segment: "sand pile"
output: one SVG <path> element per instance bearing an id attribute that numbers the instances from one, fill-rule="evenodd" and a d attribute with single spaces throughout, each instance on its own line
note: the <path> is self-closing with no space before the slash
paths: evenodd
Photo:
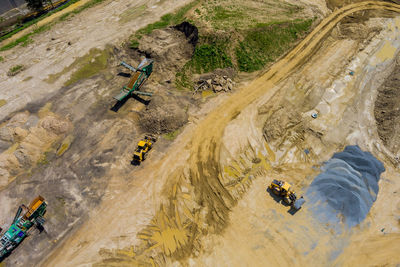
<path id="1" fill-rule="evenodd" d="M 331 223 L 344 222 L 347 226 L 352 227 L 358 224 L 364 220 L 376 198 L 379 190 L 378 182 L 380 178 L 381 173 L 385 171 L 383 164 L 379 161 L 369 152 L 364 152 L 357 146 L 347 146 L 343 152 L 335 153 L 331 159 L 322 166 L 322 173 L 318 175 L 312 183 L 307 192 L 308 203 L 312 203 L 312 210 L 321 221 Z"/>

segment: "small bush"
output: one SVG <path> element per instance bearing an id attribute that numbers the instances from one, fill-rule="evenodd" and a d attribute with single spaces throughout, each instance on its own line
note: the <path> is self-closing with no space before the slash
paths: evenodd
<path id="1" fill-rule="evenodd" d="M 130 41 L 130 43 L 129 48 L 133 49 L 137 49 L 139 46 L 139 41 L 136 39 L 134 39 Z"/>
<path id="2" fill-rule="evenodd" d="M 16 66 L 11 67 L 8 72 L 7 75 L 10 76 L 14 76 L 24 70 L 24 66 L 22 65 L 14 65 Z"/>

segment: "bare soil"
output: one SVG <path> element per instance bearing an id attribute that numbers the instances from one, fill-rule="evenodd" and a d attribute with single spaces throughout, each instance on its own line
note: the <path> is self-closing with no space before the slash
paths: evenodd
<path id="1" fill-rule="evenodd" d="M 27 69 L 10 79 L 0 81 L 1 88 L 15 88 L 0 93 L 6 104 L 0 107 L 2 122 L 0 126 L 0 156 L 15 157 L 14 161 L 7 159 L 0 164 L 1 175 L 9 175 L 0 193 L 0 225 L 7 225 L 19 204 L 41 193 L 49 203 L 45 233 L 29 237 L 6 261 L 6 265 L 78 266 L 187 265 L 253 266 L 269 264 L 303 266 L 371 264 L 381 265 L 399 263 L 398 244 L 400 202 L 396 196 L 400 186 L 395 158 L 380 140 L 373 111 L 388 99 L 378 95 L 379 90 L 393 71 L 400 47 L 399 18 L 368 18 L 367 9 L 400 11 L 397 6 L 380 2 L 366 2 L 348 5 L 331 13 L 321 10 L 327 16 L 301 43 L 252 82 L 241 81 L 234 92 L 205 100 L 189 92 L 174 90 L 174 73 L 190 58 L 193 51 L 193 37 L 173 28 L 155 31 L 144 38 L 138 49 L 133 51 L 120 44 L 133 30 L 154 20 L 166 11 L 173 9 L 175 2 L 136 2 L 110 1 L 55 26 L 52 30 L 37 37 L 44 38 L 39 44 L 6 52 L 0 74 L 2 78 L 11 65 L 27 62 Z M 264 191 L 271 180 L 277 178 L 289 180 L 300 194 L 305 191 L 325 160 L 348 144 L 357 144 L 383 162 L 387 170 L 380 182 L 381 191 L 366 220 L 360 226 L 337 235 L 324 225 L 318 223 L 306 206 L 295 215 Z M 117 65 L 122 59 L 135 66 L 145 54 L 156 59 L 155 70 L 143 89 L 156 94 L 150 103 L 148 98 L 129 99 L 122 105 L 116 105 L 112 97 L 128 81 L 129 73 Z M 68 86 L 62 86 L 77 68 L 73 63 L 95 47 L 105 49 L 104 45 L 109 43 L 110 55 L 107 59 L 107 70 Z M 166 133 L 180 128 L 181 133 L 173 142 L 159 138 L 148 158 L 139 166 L 132 166 L 130 160 L 138 140 L 147 132 Z M 347 16 L 361 11 L 362 19 L 352 19 Z M 17 173 L 11 173 L 10 162 L 18 163 Z M 324 4 L 317 0 L 307 12 Z M 45 80 L 57 73 L 53 84 Z M 30 148 L 38 154 L 25 153 Z M 314 113 L 319 114 L 316 120 L 310 116 Z M 134 19 L 126 20 L 132 14 L 136 14 Z"/>
<path id="2" fill-rule="evenodd" d="M 383 85 L 379 89 L 377 99 L 375 106 L 374 112 L 377 123 L 378 132 L 380 137 L 384 144 L 392 153 L 398 157 L 400 152 L 400 105 L 399 107 L 400 99 L 400 68 L 398 64 L 396 66 L 391 74 L 387 79 Z"/>

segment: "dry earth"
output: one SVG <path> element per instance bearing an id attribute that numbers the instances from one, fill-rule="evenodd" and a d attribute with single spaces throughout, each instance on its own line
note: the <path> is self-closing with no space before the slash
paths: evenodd
<path id="1" fill-rule="evenodd" d="M 63 87 L 71 72 L 63 73 L 65 67 L 94 48 L 102 48 L 111 42 L 109 66 L 126 57 L 137 63 L 140 54 L 129 54 L 115 45 L 135 29 L 173 8 L 174 2 L 147 3 L 148 8 L 134 20 L 120 24 L 121 13 L 145 3 L 128 3 L 126 9 L 120 8 L 119 1 L 111 1 L 89 10 L 43 34 L 47 41 L 30 44 L 30 54 L 23 47 L 6 52 L 1 74 L 1 96 L 7 102 L 0 109 L 3 122 L 0 126 L 0 167 L 3 186 L 0 196 L 0 224 L 4 226 L 18 204 L 40 193 L 49 200 L 47 233 L 29 238 L 6 261 L 7 265 L 24 265 L 39 262 L 45 266 L 101 266 L 164 265 L 236 266 L 281 265 L 310 266 L 333 265 L 395 265 L 400 263 L 398 252 L 400 219 L 397 122 L 398 118 L 397 61 L 400 50 L 400 20 L 394 12 L 400 11 L 396 5 L 382 2 L 364 2 L 348 5 L 331 13 L 320 0 L 311 4 L 327 17 L 294 49 L 253 82 L 239 84 L 237 92 L 210 99 L 201 105 L 186 94 L 162 92 L 163 86 L 168 87 L 174 71 L 190 57 L 190 46 L 182 33 L 170 29 L 154 32 L 139 50 L 154 57 L 167 58 L 146 88 L 160 95 L 147 106 L 129 99 L 116 113 L 111 111 L 112 84 L 120 84 L 126 81 L 117 68 L 110 74 L 103 73 L 74 85 Z M 318 173 L 321 164 L 346 146 L 355 144 L 372 154 L 385 164 L 386 171 L 381 179 L 378 198 L 365 221 L 356 227 L 336 232 L 316 220 L 307 205 L 294 215 L 287 212 L 288 208 L 275 201 L 265 190 L 273 177 L 291 181 L 300 192 L 304 192 Z M 130 154 L 143 131 L 163 132 L 180 127 L 189 121 L 172 145 L 162 138 L 156 145 L 155 150 L 142 166 L 134 168 L 130 165 Z M 142 129 L 137 126 L 138 119 L 150 113 L 163 114 L 164 120 L 157 120 Z M 13 78 L 6 78 L 6 69 L 19 63 L 28 66 L 24 72 Z M 61 73 L 52 85 L 45 81 L 49 75 Z M 190 106 L 187 114 L 182 112 L 177 106 Z M 310 117 L 313 112 L 319 113 L 317 120 Z M 163 72 L 161 68 L 168 68 L 172 73 Z M 67 35 L 68 27 L 76 29 Z M 121 26 L 118 32 L 113 28 Z"/>

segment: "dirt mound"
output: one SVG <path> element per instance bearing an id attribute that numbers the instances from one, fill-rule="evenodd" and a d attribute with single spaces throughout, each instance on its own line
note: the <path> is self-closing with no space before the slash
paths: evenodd
<path id="1" fill-rule="evenodd" d="M 383 164 L 379 161 L 369 152 L 364 152 L 357 146 L 347 146 L 344 151 L 333 155 L 332 159 L 325 163 L 322 168 L 323 172 L 315 178 L 308 190 L 306 196 L 309 200 L 308 203 L 312 203 L 312 209 L 316 215 L 321 221 L 331 223 L 338 223 L 341 217 L 348 227 L 352 227 L 363 221 L 367 215 L 372 205 L 376 200 L 379 189 L 378 183 L 381 173 L 385 171 Z"/>
<path id="2" fill-rule="evenodd" d="M 394 69 L 392 73 L 385 82 L 378 90 L 378 95 L 375 104 L 374 113 L 377 125 L 377 128 L 380 139 L 381 139 L 386 147 L 393 153 L 398 156 L 400 151 L 400 110 L 398 104 L 400 101 L 400 67 L 398 64 Z"/>
<path id="3" fill-rule="evenodd" d="M 192 57 L 198 38 L 197 28 L 189 23 L 183 23 L 172 28 L 154 30 L 151 34 L 143 36 L 140 42 L 138 50 L 139 53 L 155 60 L 154 69 L 155 69 L 152 78 L 161 81 L 168 81 L 170 82 L 174 80 L 176 72 L 181 69 L 186 62 Z"/>
<path id="4" fill-rule="evenodd" d="M 154 134 L 158 134 L 171 132 L 183 126 L 188 120 L 188 116 L 184 108 L 184 104 L 176 98 L 165 96 L 154 96 L 152 100 L 145 110 L 141 114 L 139 122 L 143 131 Z"/>
<path id="5" fill-rule="evenodd" d="M 11 178 L 18 175 L 38 163 L 46 163 L 47 161 L 45 154 L 55 141 L 62 137 L 67 131 L 71 129 L 71 125 L 68 121 L 59 118 L 52 114 L 45 116 L 41 119 L 34 115 L 30 115 L 29 112 L 22 112 L 15 115 L 0 128 L 0 186 L 6 186 Z"/>

